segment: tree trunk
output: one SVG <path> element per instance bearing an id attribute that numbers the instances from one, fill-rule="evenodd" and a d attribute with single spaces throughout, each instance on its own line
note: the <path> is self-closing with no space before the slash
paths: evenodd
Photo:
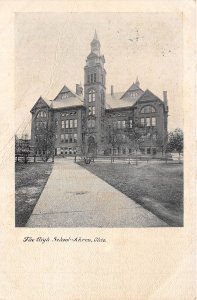
<path id="1" fill-rule="evenodd" d="M 165 154 L 165 159 L 167 165 L 167 154 Z"/>
<path id="2" fill-rule="evenodd" d="M 136 150 L 136 165 L 138 165 L 138 161 L 137 152 Z"/>

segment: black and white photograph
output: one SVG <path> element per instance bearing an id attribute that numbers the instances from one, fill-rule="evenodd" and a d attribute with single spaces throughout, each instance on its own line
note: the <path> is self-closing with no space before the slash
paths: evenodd
<path id="1" fill-rule="evenodd" d="M 183 110 L 183 23 L 182 13 L 131 13 L 121 12 L 107 13 L 91 12 L 71 13 L 17 12 L 15 18 L 15 227 L 75 228 L 79 227 L 120 228 L 174 227 L 184 227 L 183 168 L 184 163 Z"/>
<path id="2" fill-rule="evenodd" d="M 13 300 L 164 300 L 192 300 L 196 299 L 196 150 L 196 37 L 196 2 L 192 0 L 98 0 L 0 0 L 0 88 L 1 94 L 0 117 L 0 260 L 0 299 Z"/>

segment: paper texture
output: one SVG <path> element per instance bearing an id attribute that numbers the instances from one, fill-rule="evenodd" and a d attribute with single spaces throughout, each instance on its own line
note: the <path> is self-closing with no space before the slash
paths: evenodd
<path id="1" fill-rule="evenodd" d="M 96 299 L 169 300 L 173 299 L 186 300 L 196 298 L 195 275 L 196 194 L 195 185 L 196 147 L 195 143 L 196 135 L 195 62 L 195 17 L 196 5 L 195 1 L 53 1 L 1 1 L 0 22 L 1 51 L 0 62 L 0 87 L 1 95 L 0 118 L 0 145 L 1 149 L 0 192 L 1 196 L 0 207 L 0 240 L 1 246 L 0 299 Z M 166 85 L 170 85 L 172 89 L 181 89 L 176 95 L 176 103 L 173 108 L 177 115 L 177 122 L 182 126 L 182 119 L 184 130 L 184 227 L 176 228 L 169 227 L 165 228 L 63 228 L 15 228 L 14 155 L 14 135 L 21 119 L 25 116 L 27 102 L 23 102 L 23 95 L 19 86 L 24 84 L 28 89 L 28 81 L 35 81 L 35 89 L 33 93 L 37 94 L 36 85 L 36 78 L 28 78 L 22 82 L 18 82 L 14 76 L 20 53 L 17 53 L 15 46 L 16 29 L 21 30 L 16 25 L 16 19 L 21 14 L 35 13 L 35 19 L 38 13 L 56 14 L 57 19 L 59 13 L 76 13 L 84 15 L 84 23 L 88 13 L 111 13 L 113 23 L 113 13 L 119 13 L 123 24 L 124 16 L 120 14 L 126 13 L 125 20 L 129 21 L 129 13 L 139 13 L 140 17 L 144 19 L 144 27 L 148 21 L 148 14 L 161 14 L 165 14 L 167 19 L 170 13 L 175 18 L 182 19 L 182 42 L 177 37 L 177 46 L 182 47 L 180 51 L 176 49 L 178 57 L 166 68 L 174 74 L 181 73 L 175 78 L 179 78 L 178 85 L 173 87 L 173 77 L 170 77 Z M 96 243 L 92 244 L 80 242 L 76 243 L 23 243 L 24 237 L 54 238 L 55 236 L 61 238 L 75 237 L 90 238 L 100 237 L 106 239 L 106 243 Z M 177 24 L 172 16 L 172 23 L 169 23 L 169 28 Z M 153 59 L 151 55 L 147 52 L 146 60 Z M 177 28 L 177 36 L 180 36 L 180 28 Z M 72 23 L 70 27 L 64 30 L 72 30 Z M 89 46 L 89 39 L 84 42 Z M 154 59 L 152 65 L 156 68 Z M 90 27 L 91 33 L 95 29 Z M 118 54 L 116 58 L 120 64 Z M 36 67 L 30 64 L 29 68 Z M 177 106 L 180 99 L 180 107 Z"/>

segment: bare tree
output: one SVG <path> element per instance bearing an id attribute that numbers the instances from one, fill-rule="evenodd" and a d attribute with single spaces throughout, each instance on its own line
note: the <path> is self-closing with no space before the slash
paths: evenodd
<path id="1" fill-rule="evenodd" d="M 138 152 L 140 151 L 142 144 L 143 146 L 144 140 L 144 135 L 142 131 L 135 125 L 134 125 L 132 129 L 132 130 L 129 131 L 127 136 L 128 138 L 128 144 L 131 149 L 135 152 L 136 161 L 136 165 L 138 165 Z"/>
<path id="2" fill-rule="evenodd" d="M 44 162 L 47 162 L 49 158 L 54 156 L 55 140 L 54 129 L 54 127 L 51 123 L 51 125 L 47 122 L 48 123 L 43 123 L 41 127 L 40 125 L 39 131 L 36 137 L 35 150 L 35 151 L 39 153 L 40 156 Z"/>
<path id="3" fill-rule="evenodd" d="M 138 119 L 134 119 L 132 123 L 132 127 L 130 124 L 126 129 L 125 131 L 126 135 L 126 138 L 127 146 L 135 153 L 135 157 L 136 165 L 138 165 L 138 153 L 141 149 L 144 142 L 145 137 L 146 133 L 146 128 L 143 127 L 139 124 Z M 130 155 L 129 157 L 129 164 L 130 162 Z"/>
<path id="4" fill-rule="evenodd" d="M 157 135 L 156 142 L 157 147 L 161 150 L 162 154 L 162 158 L 165 154 L 165 157 L 169 149 L 168 146 L 168 135 L 167 131 L 164 135 L 165 136 L 161 135 L 163 136 L 160 135 Z"/>
<path id="5" fill-rule="evenodd" d="M 120 128 L 117 126 L 119 119 L 117 118 L 109 118 L 111 117 L 104 119 L 105 124 L 105 128 L 106 142 L 109 150 L 110 148 L 111 150 L 111 155 L 112 157 L 111 162 L 115 161 L 114 160 L 115 150 L 117 150 L 119 156 L 120 152 L 120 147 L 124 145 L 127 145 L 126 130 L 126 128 Z"/>

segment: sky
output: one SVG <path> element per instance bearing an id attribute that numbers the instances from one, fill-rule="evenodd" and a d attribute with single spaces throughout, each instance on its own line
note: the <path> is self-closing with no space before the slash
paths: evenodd
<path id="1" fill-rule="evenodd" d="M 183 103 L 182 88 L 183 64 L 182 15 L 177 13 L 16 13 L 15 18 L 15 105 L 16 113 L 15 120 L 16 132 L 20 134 L 25 132 L 30 133 L 31 117 L 30 110 L 41 95 L 48 99 L 53 99 L 65 84 L 74 91 L 76 83 L 83 83 L 85 62 L 90 50 L 90 45 L 96 28 L 101 45 L 101 52 L 106 58 L 105 68 L 107 73 L 106 82 L 107 93 L 111 92 L 109 87 L 114 84 L 114 92 L 126 91 L 138 76 L 142 90 L 149 89 L 162 100 L 164 89 L 168 94 L 169 112 L 168 129 L 172 130 L 178 127 L 183 128 Z"/>

